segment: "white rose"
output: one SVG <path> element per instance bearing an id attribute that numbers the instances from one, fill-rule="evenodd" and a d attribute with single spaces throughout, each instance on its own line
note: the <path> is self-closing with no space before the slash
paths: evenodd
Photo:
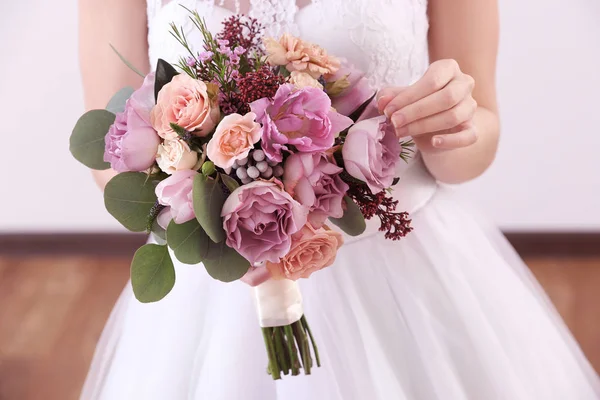
<path id="1" fill-rule="evenodd" d="M 313 87 L 323 89 L 322 84 L 318 80 L 314 78 L 309 74 L 305 72 L 293 71 L 290 76 L 290 83 L 294 84 L 299 90 L 305 87 Z"/>
<path id="2" fill-rule="evenodd" d="M 177 139 L 173 140 L 165 140 L 163 144 L 159 145 L 156 159 L 157 163 L 161 170 L 168 174 L 172 174 L 176 171 L 181 170 L 187 170 L 194 169 L 198 161 L 198 153 L 191 150 L 187 144 L 182 140 Z"/>

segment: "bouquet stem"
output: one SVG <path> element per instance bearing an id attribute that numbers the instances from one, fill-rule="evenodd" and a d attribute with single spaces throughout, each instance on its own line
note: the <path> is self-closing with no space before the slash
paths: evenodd
<path id="1" fill-rule="evenodd" d="M 268 373 L 276 380 L 281 379 L 281 375 L 299 375 L 302 368 L 306 375 L 310 375 L 312 366 L 316 360 L 317 367 L 320 367 L 320 360 L 318 350 L 305 316 L 302 316 L 300 320 L 289 325 L 276 327 L 266 327 L 262 328 L 269 361 L 268 368 Z"/>
<path id="2" fill-rule="evenodd" d="M 316 360 L 316 365 L 320 367 L 320 359 L 315 341 L 302 309 L 302 298 L 297 283 L 289 280 L 270 280 L 254 288 L 257 308 L 268 357 L 268 373 L 275 379 L 281 379 L 281 375 L 299 375 L 302 369 L 306 375 L 311 374 L 311 369 Z"/>

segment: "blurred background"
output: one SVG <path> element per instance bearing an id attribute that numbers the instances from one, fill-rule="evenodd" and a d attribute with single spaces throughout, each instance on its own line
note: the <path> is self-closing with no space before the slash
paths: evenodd
<path id="1" fill-rule="evenodd" d="M 0 185 L 0 386 L 0 399 L 76 399 L 98 336 L 112 306 L 127 279 L 129 261 L 134 249 L 144 238 L 127 234 L 105 211 L 102 198 L 88 171 L 73 159 L 68 150 L 68 138 L 73 125 L 83 111 L 82 96 L 77 56 L 77 1 L 0 1 L 0 109 L 4 118 L 0 128 L 2 136 L 1 163 L 6 170 Z M 600 148 L 600 73 L 600 2 L 596 0 L 501 0 L 501 40 L 498 69 L 498 84 L 503 133 L 496 163 L 484 176 L 458 189 L 501 227 L 541 281 L 596 368 L 600 368 L 600 297 L 597 293 L 600 282 L 600 171 L 597 154 Z"/>

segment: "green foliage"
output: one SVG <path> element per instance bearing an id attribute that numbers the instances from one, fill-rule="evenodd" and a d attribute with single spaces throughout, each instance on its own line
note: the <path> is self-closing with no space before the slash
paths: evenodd
<path id="1" fill-rule="evenodd" d="M 175 69 L 171 64 L 166 61 L 162 59 L 158 59 L 155 76 L 155 83 L 154 87 L 155 101 L 158 97 L 158 94 L 163 87 L 167 84 L 170 83 L 174 76 L 179 75 Z"/>
<path id="2" fill-rule="evenodd" d="M 167 242 L 170 248 L 173 250 L 176 257 L 180 262 L 187 264 L 198 264 L 205 258 L 209 250 L 209 245 L 211 241 L 202 228 L 196 219 L 194 219 L 182 224 L 178 224 L 172 221 L 167 228 Z"/>
<path id="3" fill-rule="evenodd" d="M 77 160 L 89 168 L 97 170 L 104 170 L 109 168 L 110 164 L 104 161 L 105 137 L 110 127 L 114 122 L 115 118 L 114 114 L 106 110 L 91 110 L 82 115 L 77 122 L 70 137 L 70 151 Z"/>
<path id="4" fill-rule="evenodd" d="M 106 110 L 115 114 L 120 113 L 118 112 L 123 112 L 125 108 L 126 102 L 131 96 L 134 92 L 134 89 L 131 87 L 124 87 L 117 92 L 111 99 L 107 105 Z"/>
<path id="5" fill-rule="evenodd" d="M 159 301 L 167 295 L 172 289 L 175 283 L 175 270 L 166 245 L 146 244 L 137 250 L 134 256 L 131 266 L 131 281 L 135 297 L 142 303 L 147 303 Z"/>
<path id="6" fill-rule="evenodd" d="M 344 214 L 340 219 L 330 218 L 330 221 L 341 229 L 350 236 L 357 236 L 363 233 L 366 228 L 366 221 L 358 206 L 347 196 L 344 197 L 345 205 Z"/>
<path id="7" fill-rule="evenodd" d="M 226 245 L 224 240 L 220 243 L 215 243 L 209 240 L 209 249 L 203 263 L 207 271 L 212 278 L 225 282 L 233 282 L 243 277 L 250 267 L 250 263 L 236 251 Z"/>
<path id="8" fill-rule="evenodd" d="M 195 176 L 193 183 L 193 206 L 196 217 L 201 226 L 213 242 L 218 243 L 223 241 L 225 237 L 221 215 L 222 208 L 226 198 L 219 182 L 212 178 L 208 178 L 201 174 Z"/>
<path id="9" fill-rule="evenodd" d="M 131 70 L 143 78 L 146 76 L 141 72 L 134 66 L 111 44 L 110 45 L 111 49 L 112 49 L 126 66 Z"/>
<path id="10" fill-rule="evenodd" d="M 142 232 L 147 230 L 148 224 L 148 217 L 157 200 L 155 193 L 155 181 L 149 180 L 146 174 L 139 172 L 125 172 L 117 175 L 110 180 L 106 186 L 104 194 L 104 199 L 106 208 L 110 214 L 114 217 L 127 229 L 134 232 Z"/>

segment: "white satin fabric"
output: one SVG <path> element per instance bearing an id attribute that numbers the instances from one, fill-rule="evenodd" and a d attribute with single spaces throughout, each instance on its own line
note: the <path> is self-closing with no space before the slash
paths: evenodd
<path id="1" fill-rule="evenodd" d="M 414 231 L 400 242 L 384 240 L 375 220 L 360 238 L 347 238 L 333 266 L 300 282 L 304 311 L 319 347 L 323 367 L 313 369 L 313 375 L 288 378 L 275 383 L 266 372 L 267 359 L 254 302 L 247 286 L 241 283 L 225 284 L 211 280 L 201 265 L 176 264 L 177 281 L 171 294 L 156 304 L 137 303 L 129 285 L 125 288 L 104 330 L 81 398 L 87 400 L 503 400 L 600 400 L 600 381 L 532 275 L 497 230 L 471 207 L 463 205 L 450 190 L 438 187 L 418 156 L 409 163 L 402 166 L 401 179 L 394 191 L 400 209 L 412 212 Z M 251 0 L 259 15 L 276 15 L 269 26 L 275 30 L 288 29 L 325 46 L 330 52 L 351 60 L 368 72 L 375 87 L 389 84 L 408 85 L 426 69 L 426 0 L 319 0 L 297 12 L 288 1 Z M 174 2 L 165 6 L 149 1 L 149 43 L 152 62 L 159 56 L 171 61 L 182 51 L 168 35 L 167 22 L 174 20 L 194 41 L 197 37 L 186 21 L 187 15 Z M 231 12 L 206 1 L 180 1 L 199 11 L 213 30 Z"/>

